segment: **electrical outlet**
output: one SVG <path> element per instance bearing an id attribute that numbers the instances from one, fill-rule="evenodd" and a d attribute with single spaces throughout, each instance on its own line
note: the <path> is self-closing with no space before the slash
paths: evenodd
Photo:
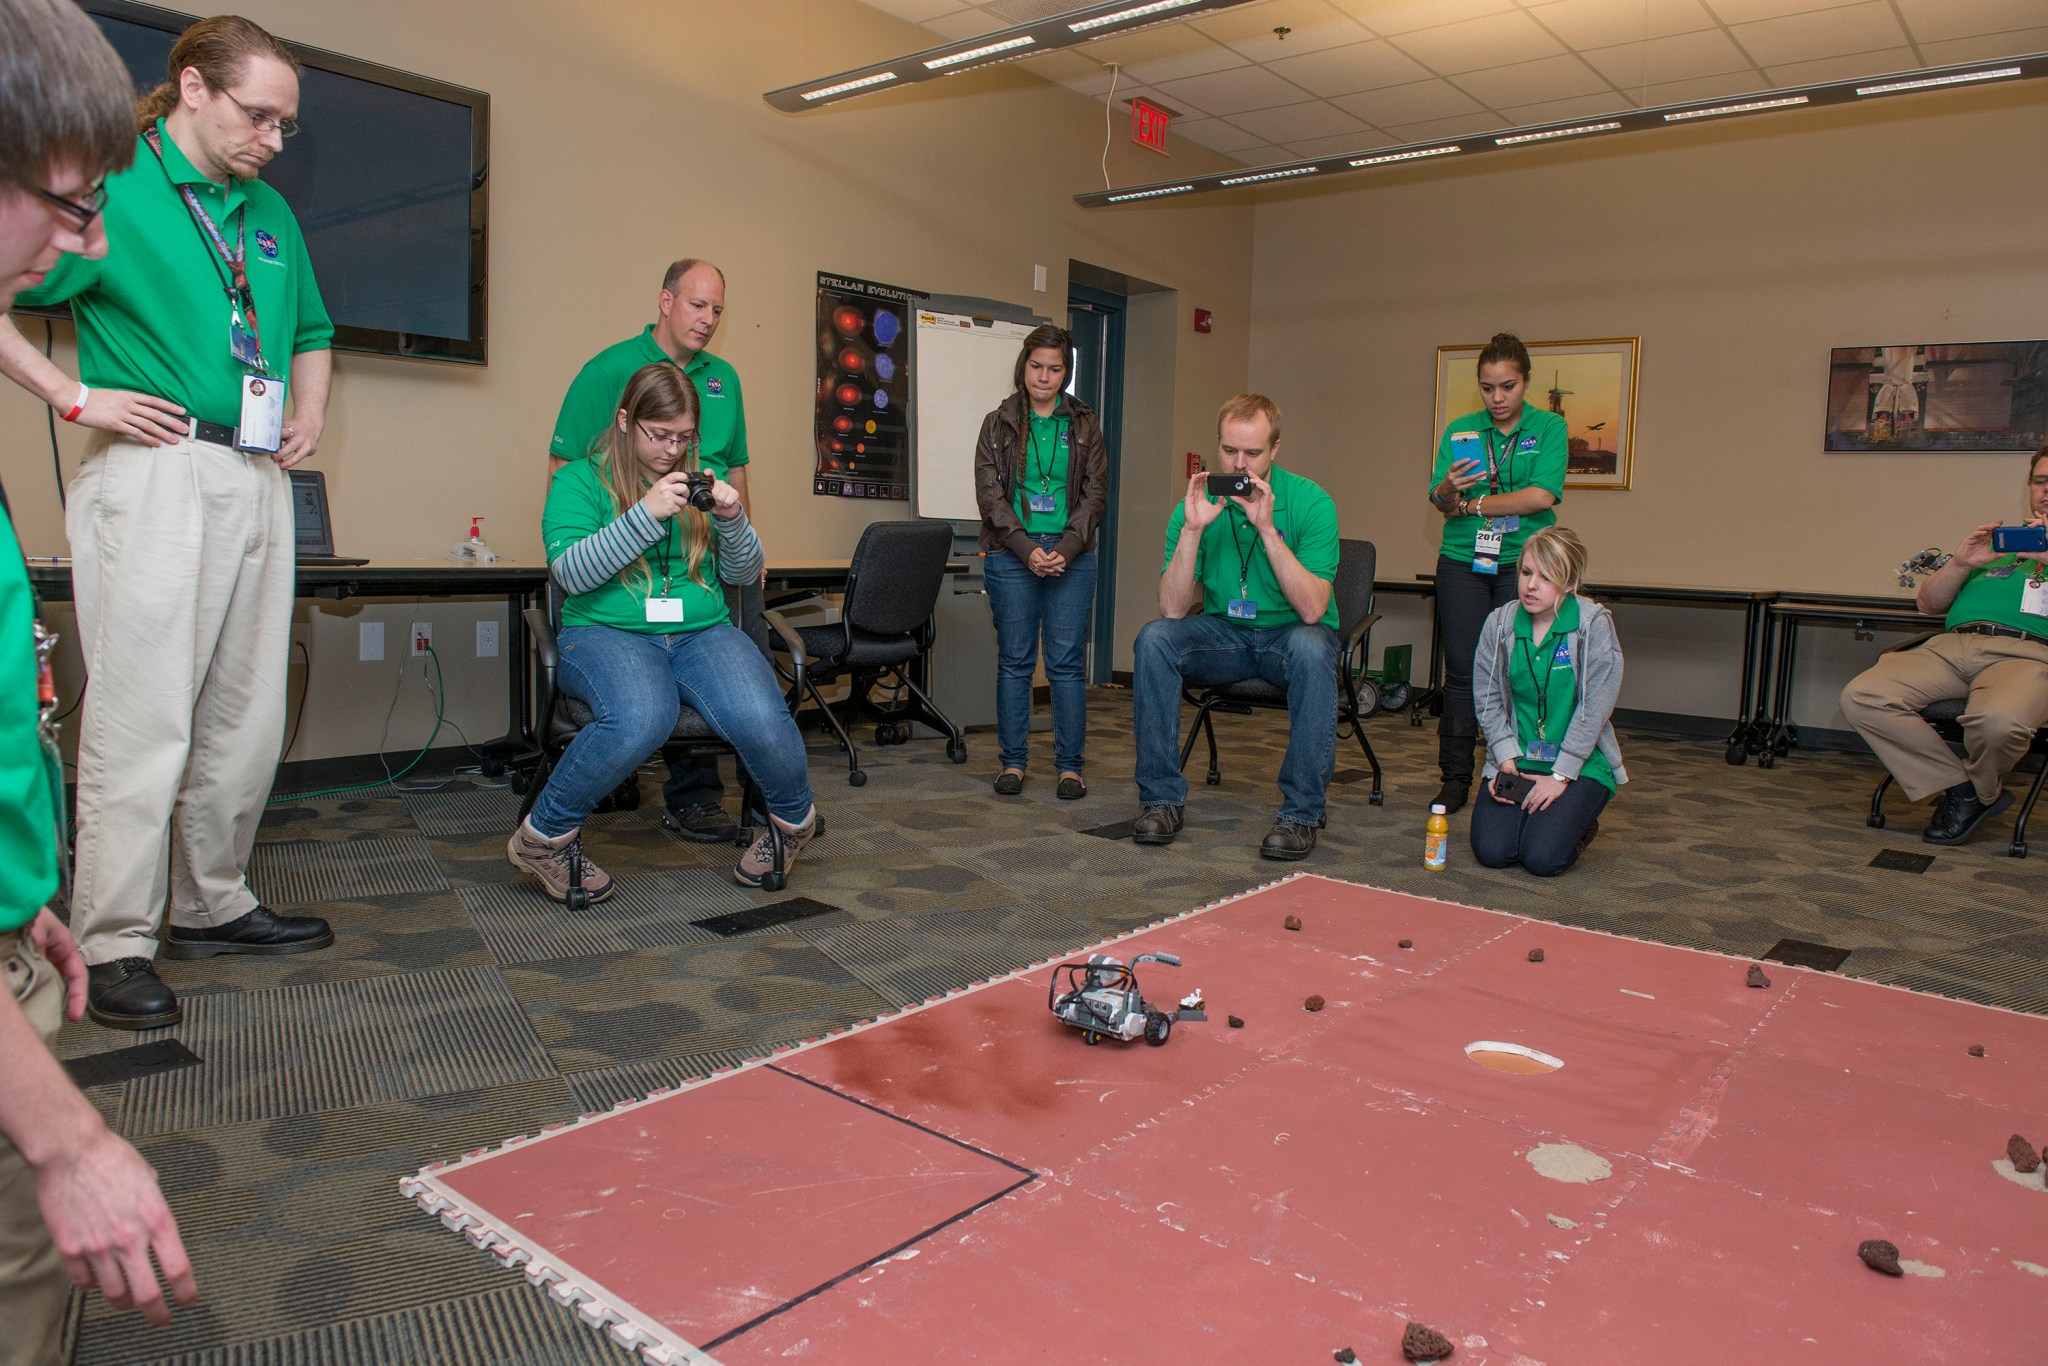
<path id="1" fill-rule="evenodd" d="M 478 658 L 495 658 L 499 652 L 499 624 L 494 620 L 479 620 L 476 624 L 476 653 Z"/>
<path id="2" fill-rule="evenodd" d="M 384 623 L 380 621 L 364 621 L 359 624 L 359 661 L 380 661 L 384 659 L 384 648 L 385 640 Z"/>
<path id="3" fill-rule="evenodd" d="M 425 621 L 415 621 L 411 626 L 411 655 L 415 657 L 426 654 L 432 644 L 432 623 Z"/>

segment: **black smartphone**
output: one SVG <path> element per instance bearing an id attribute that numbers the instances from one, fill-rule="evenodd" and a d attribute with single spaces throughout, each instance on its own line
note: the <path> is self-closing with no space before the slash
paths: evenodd
<path id="1" fill-rule="evenodd" d="M 1993 552 L 2000 554 L 2022 552 L 2048 552 L 2048 526 L 2036 525 L 2001 525 L 1993 528 L 1991 538 Z"/>
<path id="2" fill-rule="evenodd" d="M 1250 498 L 1254 492 L 1249 475 L 1241 473 L 1209 473 L 1206 477 L 1206 493 L 1213 497 L 1227 497 Z"/>
<path id="3" fill-rule="evenodd" d="M 1519 772 L 1510 773 L 1502 771 L 1496 773 L 1492 786 L 1495 794 L 1500 799 L 1520 805 L 1534 788 L 1533 778 Z"/>

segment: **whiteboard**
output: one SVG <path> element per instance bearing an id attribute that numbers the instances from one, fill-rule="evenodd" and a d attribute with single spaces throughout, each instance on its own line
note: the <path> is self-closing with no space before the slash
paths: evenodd
<path id="1" fill-rule="evenodd" d="M 922 311 L 917 312 L 914 474 L 916 516 L 974 523 L 981 519 L 973 478 L 976 445 L 985 416 L 1013 391 L 1016 358 L 1032 326 L 1002 321 L 979 323 L 963 315 Z"/>

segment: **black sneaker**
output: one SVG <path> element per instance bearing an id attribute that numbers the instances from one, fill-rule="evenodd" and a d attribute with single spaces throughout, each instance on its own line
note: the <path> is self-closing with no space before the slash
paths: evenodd
<path id="1" fill-rule="evenodd" d="M 1923 835 L 1923 841 L 1940 845 L 1959 845 L 1968 841 L 1986 821 L 2009 807 L 2013 801 L 2013 793 L 2003 790 L 1990 804 L 1983 803 L 1968 784 L 1963 784 L 1964 791 L 1960 793 L 1953 789 L 1943 795 L 1932 822 Z"/>
<path id="2" fill-rule="evenodd" d="M 97 1023 L 115 1029 L 146 1030 L 176 1025 L 182 1021 L 182 1009 L 172 991 L 158 976 L 150 958 L 130 957 L 104 964 L 88 965 L 88 1015 Z"/>
<path id="3" fill-rule="evenodd" d="M 1132 839 L 1135 844 L 1160 846 L 1170 844 L 1183 827 L 1183 806 L 1159 804 L 1146 807 L 1134 824 Z"/>
<path id="4" fill-rule="evenodd" d="M 739 827 L 720 803 L 703 802 L 678 810 L 672 808 L 665 811 L 660 823 L 664 828 L 693 841 L 709 843 L 731 843 L 738 839 Z"/>
<path id="5" fill-rule="evenodd" d="M 1303 825 L 1281 819 L 1276 821 L 1262 843 L 1260 853 L 1264 858 L 1291 861 L 1306 858 L 1314 849 L 1317 837 L 1315 827 Z"/>

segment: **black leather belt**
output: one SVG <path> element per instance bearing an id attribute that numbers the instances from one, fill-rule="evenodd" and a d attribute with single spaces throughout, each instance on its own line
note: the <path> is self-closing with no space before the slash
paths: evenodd
<path id="1" fill-rule="evenodd" d="M 238 440 L 238 429 L 208 422 L 202 420 L 192 419 L 193 439 L 204 442 L 225 446 L 231 449 L 239 449 Z"/>
<path id="2" fill-rule="evenodd" d="M 2048 646 L 2048 637 L 1999 624 L 1978 622 L 1962 624 L 1952 629 L 1955 633 L 2020 639 L 2032 643 Z"/>

